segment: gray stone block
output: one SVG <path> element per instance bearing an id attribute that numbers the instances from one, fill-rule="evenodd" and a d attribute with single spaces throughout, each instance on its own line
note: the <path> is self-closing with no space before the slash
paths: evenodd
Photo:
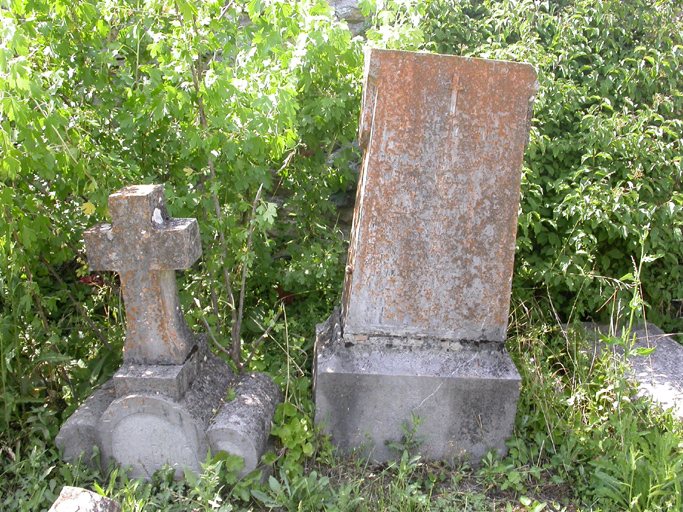
<path id="1" fill-rule="evenodd" d="M 235 398 L 223 403 L 207 431 L 208 438 L 213 452 L 223 451 L 243 457 L 245 465 L 240 475 L 244 475 L 256 469 L 262 456 L 268 451 L 273 417 L 277 406 L 282 400 L 282 392 L 268 375 L 257 373 L 247 373 L 236 378 L 234 385 Z"/>
<path id="2" fill-rule="evenodd" d="M 633 334 L 636 334 L 635 348 L 652 348 L 656 349 L 648 356 L 634 356 L 629 361 L 632 368 L 634 381 L 638 382 L 641 395 L 651 398 L 653 402 L 665 409 L 673 409 L 672 413 L 683 420 L 683 346 L 655 325 L 650 323 L 637 326 Z"/>
<path id="3" fill-rule="evenodd" d="M 124 467 L 130 466 L 130 478 L 150 477 L 168 462 L 175 468 L 177 476 L 182 476 L 185 468 L 197 473 L 201 471 L 201 463 L 208 452 L 208 446 L 204 435 L 202 422 L 188 412 L 182 405 L 164 396 L 151 396 L 143 394 L 131 394 L 115 400 L 101 418 L 101 437 L 103 457 L 112 457 Z"/>
<path id="4" fill-rule="evenodd" d="M 167 462 L 175 468 L 177 477 L 181 477 L 185 469 L 199 472 L 209 450 L 209 444 L 206 431 L 233 379 L 233 374 L 227 364 L 214 354 L 207 353 L 205 348 L 198 351 L 197 375 L 182 400 L 151 390 L 144 384 L 141 389 L 124 394 L 112 402 L 102 415 L 99 423 L 101 450 L 104 461 L 112 457 L 120 464 L 131 468 L 129 475 L 133 478 L 149 478 Z M 141 369 L 136 373 L 140 374 L 145 372 Z"/>
<path id="5" fill-rule="evenodd" d="M 420 347 L 410 343 L 388 345 L 377 340 L 356 344 L 342 342 L 338 310 L 326 322 L 318 326 L 316 345 L 314 398 L 316 403 L 315 423 L 325 423 L 325 432 L 331 435 L 333 444 L 346 453 L 365 446 L 371 450 L 368 454 L 373 461 L 384 461 L 396 455 L 384 443 L 400 441 L 403 435 L 401 424 L 415 414 L 423 420 L 417 434 L 428 437 L 418 451 L 428 459 L 469 459 L 475 464 L 492 448 L 501 456 L 508 452 L 505 443 L 512 433 L 521 379 L 509 355 L 502 344 L 496 343 L 457 345 L 440 345 L 426 340 Z"/>
<path id="6" fill-rule="evenodd" d="M 630 368 L 628 378 L 638 384 L 638 392 L 640 396 L 649 398 L 655 404 L 666 410 L 671 409 L 673 414 L 679 418 L 683 419 L 683 346 L 655 325 L 651 323 L 637 325 L 631 334 L 635 336 L 634 349 L 642 348 L 646 349 L 655 348 L 649 356 L 632 355 L 627 361 Z M 586 323 L 584 327 L 588 333 L 597 331 L 603 334 L 609 334 L 609 326 Z M 617 345 L 609 348 L 623 356 L 623 349 Z M 608 346 L 601 343 L 599 348 L 604 351 Z"/>
<path id="7" fill-rule="evenodd" d="M 334 9 L 336 18 L 340 20 L 346 21 L 349 30 L 353 36 L 360 35 L 366 27 L 366 22 L 368 22 L 368 18 L 364 17 L 360 8 L 358 0 L 331 0 L 328 2 Z"/>
<path id="8" fill-rule="evenodd" d="M 93 392 L 64 424 L 55 439 L 56 446 L 61 449 L 64 459 L 75 461 L 82 455 L 82 463 L 92 467 L 93 446 L 100 446 L 99 425 L 99 420 L 103 413 L 116 397 L 114 384 L 110 379 Z M 105 459 L 101 462 L 107 463 Z"/>

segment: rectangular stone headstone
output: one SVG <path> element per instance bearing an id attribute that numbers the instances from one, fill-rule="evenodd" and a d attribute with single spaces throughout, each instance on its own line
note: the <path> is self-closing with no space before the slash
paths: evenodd
<path id="1" fill-rule="evenodd" d="M 176 269 L 187 269 L 202 255 L 197 219 L 176 219 L 168 214 L 162 185 L 127 186 L 108 197 L 112 222 L 100 224 L 86 231 L 84 236 L 91 270 L 114 270 L 119 273 L 126 314 L 127 329 L 123 356 L 124 364 L 112 378 L 90 396 L 65 423 L 55 439 L 66 459 L 76 459 L 82 452 L 86 464 L 93 463 L 94 446 L 98 446 L 102 465 L 106 467 L 110 457 L 129 470 L 129 477 L 149 479 L 167 463 L 174 467 L 176 476 L 182 476 L 185 470 L 199 472 L 208 453 L 227 451 L 244 459 L 243 475 L 254 470 L 269 447 L 269 434 L 273 416 L 283 393 L 270 377 L 263 374 L 242 374 L 236 377 L 226 362 L 208 350 L 205 336 L 194 337 L 180 307 L 175 274 Z M 236 398 L 229 402 L 224 400 L 230 386 L 234 387 Z"/>
<path id="2" fill-rule="evenodd" d="M 537 88 L 534 68 L 525 64 L 395 51 L 373 51 L 367 57 L 360 134 L 361 145 L 365 150 L 344 291 L 342 317 L 345 335 L 417 335 L 453 340 L 505 341 L 507 325 L 519 202 L 522 157 L 527 142 L 532 100 Z"/>
<path id="3" fill-rule="evenodd" d="M 525 64 L 400 51 L 370 50 L 367 54 L 359 139 L 364 152 L 341 309 L 317 328 L 314 379 L 317 424 L 323 422 L 332 442 L 344 451 L 366 446 L 373 460 L 385 460 L 393 456 L 386 443 L 402 440 L 401 424 L 415 414 L 423 419 L 418 435 L 428 437 L 420 448 L 422 455 L 432 459 L 471 458 L 474 464 L 492 448 L 502 455 L 506 452 L 505 441 L 512 432 L 521 379 L 505 347 L 519 203 L 522 160 L 530 125 L 533 98 L 538 88 L 534 69 Z"/>

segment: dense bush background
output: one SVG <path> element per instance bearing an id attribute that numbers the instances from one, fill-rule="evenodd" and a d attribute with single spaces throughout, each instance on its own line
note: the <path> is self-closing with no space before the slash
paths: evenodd
<path id="1" fill-rule="evenodd" d="M 199 218 L 204 255 L 199 263 L 179 279 L 183 306 L 190 323 L 200 332 L 204 316 L 222 345 L 229 345 L 235 299 L 246 268 L 246 308 L 241 334 L 247 352 L 284 301 L 285 312 L 251 364 L 276 376 L 285 390 L 288 405 L 279 409 L 274 431 L 292 464 L 313 453 L 310 371 L 314 324 L 324 319 L 340 298 L 345 254 L 342 205 L 353 189 L 358 155 L 354 147 L 359 107 L 363 44 L 531 62 L 538 71 L 540 87 L 524 166 L 513 296 L 513 311 L 550 313 L 560 321 L 617 318 L 642 295 L 648 316 L 672 331 L 683 331 L 678 315 L 683 292 L 680 266 L 682 257 L 683 14 L 676 0 L 495 0 L 364 1 L 361 6 L 370 17 L 366 34 L 354 40 L 321 0 L 186 1 L 136 0 L 0 0 L 0 452 L 7 481 L 47 464 L 32 448 L 48 447 L 62 422 L 95 386 L 107 379 L 119 365 L 124 334 L 124 314 L 115 273 L 90 274 L 82 242 L 82 230 L 107 218 L 107 196 L 127 184 L 164 182 L 171 216 Z M 50 501 L 54 486 L 37 494 L 21 482 L 10 488 L 38 504 Z M 252 247 L 246 247 L 251 222 L 255 226 Z"/>
<path id="2" fill-rule="evenodd" d="M 199 218 L 204 253 L 201 262 L 182 280 L 184 309 L 196 324 L 204 313 L 223 344 L 229 340 L 233 306 L 223 274 L 226 269 L 235 299 L 239 293 L 242 268 L 247 267 L 244 339 L 255 336 L 283 296 L 308 318 L 304 333 L 332 307 L 342 282 L 343 241 L 330 197 L 345 192 L 355 177 L 348 165 L 357 118 L 361 47 L 341 25 L 332 22 L 325 2 L 251 2 L 247 4 L 216 2 L 15 2 L 3 3 L 0 57 L 0 212 L 3 220 L 0 246 L 1 394 L 0 431 L 5 432 L 33 404 L 42 404 L 46 397 L 58 408 L 73 406 L 116 368 L 124 335 L 123 312 L 115 276 L 107 273 L 89 278 L 81 231 L 107 217 L 107 196 L 125 185 L 139 183 L 164 183 L 171 216 Z M 252 247 L 246 251 L 252 207 L 259 186 L 265 189 L 257 206 Z"/>
<path id="3" fill-rule="evenodd" d="M 652 318 L 669 325 L 673 300 L 683 297 L 681 270 L 683 251 L 682 237 L 683 117 L 683 40 L 680 8 L 675 2 L 627 1 L 461 1 L 453 3 L 436 0 L 427 4 L 424 27 L 427 50 L 460 55 L 531 62 L 536 67 L 540 84 L 529 147 L 525 156 L 514 289 L 519 299 L 546 296 L 566 321 L 570 317 L 604 319 L 613 313 L 611 306 L 598 313 L 618 290 L 629 284 L 642 253 L 657 260 L 644 266 L 642 278 L 644 296 Z"/>

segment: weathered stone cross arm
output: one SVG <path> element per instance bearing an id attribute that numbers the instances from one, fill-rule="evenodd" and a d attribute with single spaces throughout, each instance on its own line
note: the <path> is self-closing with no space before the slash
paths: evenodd
<path id="1" fill-rule="evenodd" d="M 124 361 L 128 363 L 163 364 L 183 364 L 195 343 L 195 338 L 186 322 L 179 303 L 175 271 L 189 268 L 201 255 L 201 246 L 197 221 L 193 219 L 173 219 L 167 214 L 163 185 L 142 185 L 126 187 L 108 197 L 112 224 L 102 223 L 83 232 L 90 270 L 113 270 L 119 272 L 127 320 L 127 333 L 124 348 Z"/>

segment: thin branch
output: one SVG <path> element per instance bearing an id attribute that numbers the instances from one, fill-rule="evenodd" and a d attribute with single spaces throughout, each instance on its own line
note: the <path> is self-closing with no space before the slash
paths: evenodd
<path id="1" fill-rule="evenodd" d="M 233 350 L 236 359 L 241 359 L 241 343 L 240 334 L 244 308 L 244 300 L 246 284 L 246 278 L 248 267 L 246 260 L 242 265 L 242 275 L 240 289 L 240 295 L 237 316 L 237 320 L 232 327 L 232 338 Z M 263 184 L 261 184 L 257 192 L 252 208 L 246 251 L 246 257 L 248 257 L 251 248 L 253 231 L 254 231 L 256 219 L 256 211 L 261 195 Z"/>
<path id="2" fill-rule="evenodd" d="M 275 326 L 281 315 L 282 315 L 283 309 L 281 308 L 274 319 L 272 323 L 266 330 L 259 338 L 256 342 L 249 356 L 245 362 L 244 361 L 243 367 L 248 367 L 249 364 L 254 356 L 262 341 L 268 337 L 269 337 L 270 333 Z"/>
<path id="3" fill-rule="evenodd" d="M 271 324 L 257 340 L 247 360 L 243 363 L 234 359 L 232 352 L 221 345 L 215 337 L 198 301 L 196 301 L 201 317 L 203 323 L 213 343 L 218 349 L 229 357 L 236 365 L 240 373 L 241 373 L 244 368 L 248 366 L 256 353 L 262 341 L 270 336 L 270 334 L 283 312 L 283 309 L 280 309 Z"/>
<path id="4" fill-rule="evenodd" d="M 64 282 L 42 255 L 40 259 L 50 273 L 60 284 L 63 287 L 68 299 L 75 305 L 79 312 L 104 345 L 109 351 L 113 351 L 113 350 L 99 329 L 90 318 L 84 308 L 74 298 L 67 288 Z"/>
<path id="5" fill-rule="evenodd" d="M 202 77 L 203 71 L 201 61 L 201 55 L 198 51 L 197 64 L 190 66 L 194 88 L 197 95 L 199 121 L 201 126 L 204 130 L 208 130 L 208 123 L 206 117 L 203 99 L 200 93 L 200 87 L 199 83 Z M 228 269 L 223 265 L 223 275 L 225 282 L 228 295 L 232 321 L 233 326 L 237 321 L 237 313 L 235 305 L 235 300 L 231 285 L 231 281 Z M 212 192 L 211 196 L 217 221 L 220 225 L 222 218 L 222 214 L 217 195 Z M 227 253 L 225 235 L 220 228 L 218 231 L 221 248 L 221 254 L 223 261 L 227 261 Z M 212 181 L 216 180 L 215 166 L 212 156 L 208 155 L 208 162 L 210 173 L 210 177 Z M 193 19 L 193 27 L 196 35 L 199 34 L 195 19 Z"/>
<path id="6" fill-rule="evenodd" d="M 218 306 L 218 302 L 216 293 L 214 288 L 210 287 L 211 302 L 213 311 L 216 316 L 217 320 L 217 324 L 216 326 L 218 335 L 220 334 L 221 328 L 221 324 Z"/>
<path id="7" fill-rule="evenodd" d="M 232 0 L 226 4 L 221 10 L 221 12 L 218 18 L 217 17 L 217 21 L 220 21 L 227 13 L 232 6 L 233 6 L 234 2 Z"/>
<path id="8" fill-rule="evenodd" d="M 221 350 L 221 351 L 232 359 L 232 355 L 231 352 L 224 348 L 216 339 L 203 313 L 199 307 L 200 314 L 202 315 L 202 320 L 207 331 L 211 339 L 217 348 Z M 234 361 L 237 365 L 239 369 L 239 364 Z"/>

